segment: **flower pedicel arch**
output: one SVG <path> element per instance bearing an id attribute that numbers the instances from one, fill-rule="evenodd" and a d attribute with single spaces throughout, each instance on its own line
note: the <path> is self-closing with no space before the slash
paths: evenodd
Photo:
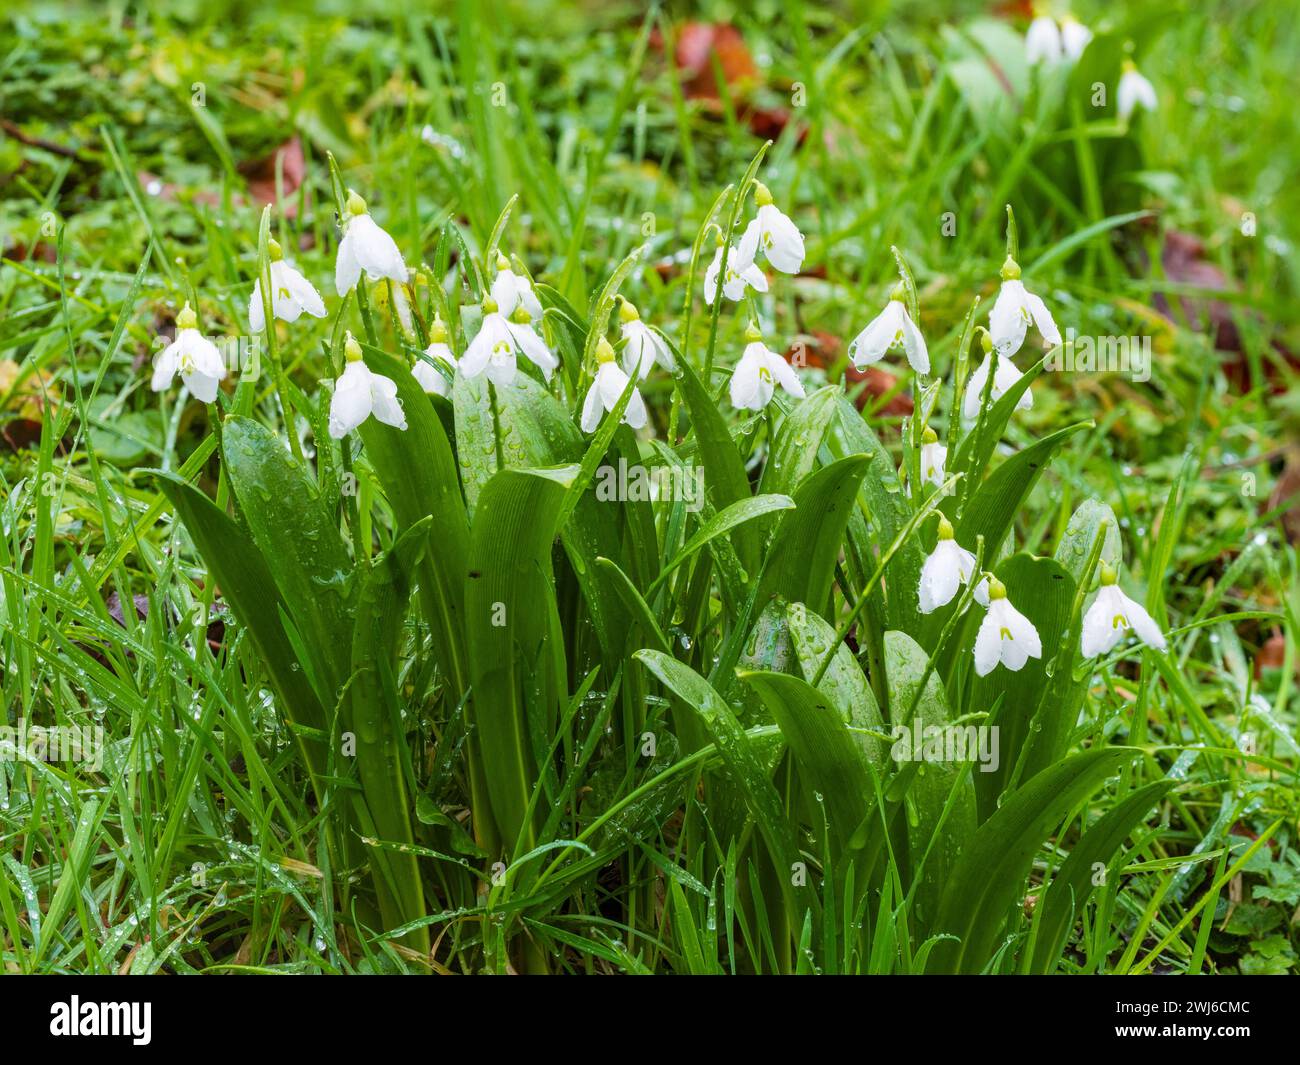
<path id="1" fill-rule="evenodd" d="M 187 300 L 176 318 L 177 333 L 174 340 L 158 355 L 151 381 L 153 392 L 165 391 L 178 372 L 188 390 L 201 402 L 210 403 L 215 401 L 221 380 L 225 378 L 227 372 L 220 352 L 216 346 L 198 331 L 197 317 Z"/>

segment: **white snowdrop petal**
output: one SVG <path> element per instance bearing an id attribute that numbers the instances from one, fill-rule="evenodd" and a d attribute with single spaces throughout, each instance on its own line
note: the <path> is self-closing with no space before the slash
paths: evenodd
<path id="1" fill-rule="evenodd" d="M 1023 284 L 1017 280 L 1003 281 L 991 313 L 989 329 L 995 351 L 1003 355 L 1012 355 L 1023 345 L 1029 321 L 1025 306 L 1025 292 Z"/>
<path id="2" fill-rule="evenodd" d="M 991 608 L 982 620 L 973 649 L 976 673 L 980 676 L 985 676 L 997 666 L 1001 656 L 1001 639 L 999 622 Z"/>
<path id="3" fill-rule="evenodd" d="M 402 430 L 407 429 L 407 421 L 402 407 L 397 397 L 396 383 L 386 376 L 372 374 L 370 384 L 373 413 L 378 421 Z"/>
<path id="4" fill-rule="evenodd" d="M 362 265 L 356 254 L 356 239 L 353 233 L 351 224 L 348 225 L 339 246 L 336 261 L 336 270 L 335 277 L 337 294 L 341 297 L 349 293 L 359 281 L 362 269 Z"/>
<path id="5" fill-rule="evenodd" d="M 805 392 L 794 369 L 782 356 L 769 351 L 767 363 L 769 371 L 785 391 L 796 398 L 805 398 Z"/>
<path id="6" fill-rule="evenodd" d="M 884 357 L 893 342 L 895 331 L 890 310 L 896 301 L 890 301 L 890 305 L 865 326 L 849 345 L 848 356 L 855 367 L 860 370 Z"/>
<path id="7" fill-rule="evenodd" d="M 594 380 L 585 397 L 580 423 L 583 432 L 590 433 L 594 432 L 599 426 L 603 411 L 599 382 Z"/>
<path id="8" fill-rule="evenodd" d="M 760 375 L 763 364 L 761 345 L 751 344 L 746 349 L 735 369 L 730 384 L 730 398 L 733 406 L 738 409 L 761 410 L 770 398 L 770 391 L 764 397 Z"/>
<path id="9" fill-rule="evenodd" d="M 330 407 L 329 422 L 329 432 L 333 438 L 340 439 L 358 426 L 370 415 L 373 405 L 368 369 L 360 361 L 348 363 L 336 384 Z"/>
<path id="10" fill-rule="evenodd" d="M 804 238 L 792 220 L 771 203 L 759 209 L 759 218 L 762 223 L 764 250 L 767 259 L 776 269 L 788 274 L 797 274 L 805 257 Z"/>

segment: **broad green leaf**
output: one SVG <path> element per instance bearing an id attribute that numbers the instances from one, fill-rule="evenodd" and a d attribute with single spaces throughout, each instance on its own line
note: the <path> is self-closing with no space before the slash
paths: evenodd
<path id="1" fill-rule="evenodd" d="M 326 511 L 306 470 L 270 430 L 249 418 L 229 416 L 222 425 L 222 453 L 239 508 L 281 594 L 285 609 L 301 636 L 302 648 L 313 663 L 312 675 L 325 687 L 320 693 L 322 704 L 331 710 L 346 673 L 346 662 L 335 653 L 338 647 L 347 645 L 352 633 L 352 563 L 335 521 Z"/>
<path id="2" fill-rule="evenodd" d="M 1058 702 L 1063 692 L 1053 692 L 1053 677 L 1048 673 L 1069 630 L 1075 590 L 1074 581 L 1062 566 L 1051 559 L 1037 558 L 1021 553 L 1001 563 L 993 570 L 1007 589 L 1008 602 L 1032 622 L 1038 632 L 1043 652 L 1041 658 L 1031 658 L 1015 673 L 1000 665 L 983 677 L 973 677 L 966 707 L 968 713 L 997 711 L 985 724 L 998 727 L 999 763 L 995 771 L 975 773 L 981 821 L 992 813 L 1003 790 L 1029 778 L 1036 769 L 1058 759 L 1065 752 L 1057 746 L 1068 740 L 1077 716 L 1077 705 Z M 983 610 L 975 611 L 967 631 L 973 644 L 976 620 L 983 621 Z M 1025 747 L 1051 753 L 1031 760 Z M 1026 763 L 1016 767 L 1023 754 Z M 970 653 L 965 643 L 960 653 Z"/>
<path id="3" fill-rule="evenodd" d="M 550 560 L 561 504 L 578 468 L 570 466 L 548 469 L 502 470 L 483 486 L 471 531 L 466 587 L 466 633 L 472 688 L 471 774 L 475 804 L 490 803 L 492 822 L 481 821 L 488 809 L 474 808 L 477 841 L 492 853 L 502 846 L 508 855 L 533 846 L 532 826 L 526 824 L 526 813 L 538 773 L 529 722 L 550 723 L 559 713 L 565 667 Z"/>
<path id="4" fill-rule="evenodd" d="M 199 491 L 172 474 L 159 474 L 159 485 L 179 515 L 210 572 L 242 626 L 248 631 L 260 660 L 265 666 L 280 707 L 291 725 L 300 725 L 320 736 L 327 735 L 327 716 L 302 667 L 280 620 L 284 607 L 282 596 L 261 553 L 244 531 Z M 316 783 L 327 767 L 322 742 L 293 727 L 289 728 Z"/>
<path id="5" fill-rule="evenodd" d="M 430 517 L 413 524 L 384 556 L 368 564 L 361 578 L 351 650 L 352 674 L 348 688 L 350 704 L 349 725 L 355 737 L 356 766 L 362 789 L 354 794 L 363 833 L 395 847 L 370 849 L 370 859 L 386 931 L 425 916 L 424 892 L 416 856 L 408 849 L 415 841 L 411 792 L 407 785 L 411 767 L 402 727 L 402 715 L 396 683 L 401 636 L 414 577 L 423 554 L 428 550 Z M 428 928 L 423 926 L 409 935 L 406 945 L 421 951 L 428 951 Z"/>
<path id="6" fill-rule="evenodd" d="M 657 678 L 702 719 L 734 783 L 744 794 L 754 821 L 767 846 L 773 864 L 782 874 L 779 879 L 790 919 L 817 906 L 816 896 L 805 886 L 797 888 L 791 883 L 791 870 L 801 861 L 795 837 L 781 800 L 752 744 L 729 706 L 708 682 L 688 666 L 660 652 L 643 649 L 634 655 Z"/>
<path id="7" fill-rule="evenodd" d="M 394 381 L 407 418 L 407 430 L 400 430 L 368 417 L 358 429 L 375 473 L 393 510 L 399 535 L 428 517 L 429 550 L 423 552 L 417 578 L 423 613 L 430 628 L 439 662 L 457 694 L 464 691 L 468 679 L 464 634 L 463 577 L 469 541 L 468 522 L 461 494 L 456 461 L 442 424 L 429 400 L 404 363 L 376 349 L 364 347 L 368 367 Z"/>
<path id="8" fill-rule="evenodd" d="M 863 754 L 882 776 L 886 765 L 884 744 L 874 736 L 865 734 L 865 730 L 884 732 L 884 723 L 878 704 L 862 670 L 849 648 L 841 642 L 817 688 L 833 702 L 845 724 L 853 729 L 851 736 Z M 793 644 L 803 675 L 809 681 L 815 676 L 836 635 L 834 629 L 818 615 L 801 603 L 793 603 L 788 606 L 786 615 Z"/>
<path id="9" fill-rule="evenodd" d="M 841 856 L 845 854 L 866 817 L 874 790 L 862 755 L 847 729 L 839 711 L 825 695 L 800 678 L 788 674 L 764 672 L 741 672 L 741 679 L 755 690 L 767 706 L 799 763 L 800 779 L 825 798 L 829 825 Z"/>
<path id="10" fill-rule="evenodd" d="M 804 478 L 794 492 L 794 509 L 782 517 L 768 547 L 768 559 L 760 582 L 759 603 L 765 603 L 770 596 L 779 595 L 790 601 L 803 602 L 818 613 L 828 613 L 835 564 L 839 557 L 846 527 L 862 481 L 870 468 L 867 455 L 857 455 L 838 460 Z"/>
<path id="11" fill-rule="evenodd" d="M 1083 501 L 1073 513 L 1059 541 L 1054 557 L 1070 574 L 1076 584 L 1083 579 L 1086 565 L 1099 531 L 1106 527 L 1100 560 L 1118 568 L 1122 561 L 1122 550 L 1118 522 L 1111 507 L 1094 498 Z"/>
<path id="12" fill-rule="evenodd" d="M 1136 826 L 1173 786 L 1174 780 L 1159 780 L 1133 791 L 1084 832 L 1043 892 L 1035 909 L 1036 937 L 1030 972 L 1051 973 L 1059 960 L 1071 927 L 1080 917 L 1085 904 L 1095 885 L 1095 866 L 1108 864 Z"/>
<path id="13" fill-rule="evenodd" d="M 913 774 L 902 800 L 907 808 L 908 839 L 913 871 L 923 861 L 919 882 L 914 884 L 916 914 L 923 927 L 934 927 L 942 891 L 977 825 L 974 787 L 967 762 L 926 761 L 926 742 L 950 724 L 950 712 L 945 692 L 924 651 L 907 634 L 890 630 L 884 638 L 885 666 L 890 695 L 891 722 L 896 739 L 889 756 L 898 761 L 905 753 L 910 760 L 900 762 L 899 775 Z M 968 726 L 965 736 L 974 733 Z"/>
<path id="14" fill-rule="evenodd" d="M 707 495 L 714 508 L 720 511 L 752 494 L 743 461 L 718 407 L 688 363 L 677 353 L 675 382 L 690 418 L 704 472 Z M 736 529 L 732 539 L 743 568 L 749 573 L 757 572 L 759 557 L 759 542 L 756 528 L 750 526 Z"/>
<path id="15" fill-rule="evenodd" d="M 1058 448 L 1073 434 L 1093 425 L 1089 421 L 1070 426 L 1049 435 L 1010 457 L 1001 465 L 973 492 L 956 528 L 956 538 L 963 547 L 973 551 L 978 536 L 984 536 L 984 558 L 996 558 L 1000 547 L 1031 489 Z"/>
<path id="16" fill-rule="evenodd" d="M 1098 748 L 1084 751 L 1043 771 L 1010 794 L 966 843 L 944 889 L 936 930 L 958 938 L 940 943 L 932 953 L 932 972 L 978 973 L 993 954 L 1009 914 L 1023 895 L 1034 856 L 1052 831 L 1109 776 L 1115 774 L 1134 752 L 1118 748 Z"/>
<path id="17" fill-rule="evenodd" d="M 842 393 L 838 386 L 827 386 L 798 401 L 780 423 L 760 480 L 758 492 L 790 495 L 815 468 L 822 439 L 830 427 L 835 407 Z"/>

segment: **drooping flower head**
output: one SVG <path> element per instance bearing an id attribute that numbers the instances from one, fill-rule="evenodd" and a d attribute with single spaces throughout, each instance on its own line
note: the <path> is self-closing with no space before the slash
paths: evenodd
<path id="1" fill-rule="evenodd" d="M 772 194 L 762 182 L 754 182 L 757 213 L 742 235 L 739 246 L 740 259 L 743 264 L 752 264 L 760 250 L 775 269 L 788 274 L 797 274 L 805 257 L 804 238 L 796 225 L 774 204 Z"/>
<path id="2" fill-rule="evenodd" d="M 449 345 L 449 334 L 445 323 L 440 315 L 434 318 L 429 330 L 430 342 L 424 354 L 435 363 L 440 362 L 446 365 L 454 377 L 457 366 L 457 361 Z M 446 397 L 450 395 L 451 385 L 447 377 L 427 360 L 417 360 L 411 373 L 426 393 L 435 394 Z"/>
<path id="3" fill-rule="evenodd" d="M 670 372 L 675 370 L 675 362 L 667 343 L 641 320 L 637 308 L 629 301 L 622 299 L 620 309 L 621 335 L 625 342 L 622 354 L 622 364 L 626 373 L 638 375 L 644 381 L 656 361 Z"/>
<path id="4" fill-rule="evenodd" d="M 482 302 L 483 316 L 481 327 L 459 364 L 460 371 L 470 379 L 485 371 L 491 382 L 500 387 L 509 386 L 513 381 L 517 370 L 516 357 L 521 352 L 539 367 L 548 382 L 559 361 L 531 326 L 531 316 L 521 302 L 509 317 L 501 313 L 495 299 L 489 294 Z"/>
<path id="5" fill-rule="evenodd" d="M 1063 45 L 1061 32 L 1055 20 L 1049 16 L 1040 14 L 1031 21 L 1025 38 L 1026 60 L 1031 65 L 1056 63 L 1062 58 Z"/>
<path id="6" fill-rule="evenodd" d="M 1072 61 L 1078 61 L 1093 37 L 1093 33 L 1073 16 L 1066 14 L 1061 23 L 1061 42 L 1065 56 Z"/>
<path id="7" fill-rule="evenodd" d="M 1105 563 L 1101 564 L 1101 586 L 1093 603 L 1084 616 L 1081 635 L 1081 654 L 1088 658 L 1108 653 L 1131 631 L 1141 642 L 1160 651 L 1167 650 L 1167 639 L 1145 608 L 1130 598 L 1118 586 L 1116 569 Z"/>
<path id="8" fill-rule="evenodd" d="M 983 361 L 970 378 L 965 389 L 962 405 L 962 417 L 967 421 L 972 421 L 978 417 L 986 385 L 991 371 L 994 377 L 990 394 L 990 404 L 994 403 L 1023 376 L 1010 358 L 1000 354 L 994 354 L 992 341 L 988 331 L 983 331 L 981 339 L 984 355 Z M 1032 390 L 1026 388 L 1017 402 L 1016 409 L 1023 410 L 1032 408 Z M 996 358 L 996 368 L 992 367 Z"/>
<path id="9" fill-rule="evenodd" d="M 349 190 L 343 223 L 343 236 L 338 249 L 336 264 L 336 290 L 343 297 L 355 287 L 363 270 L 371 281 L 387 278 L 404 285 L 409 275 L 400 252 L 393 238 L 375 222 L 368 212 L 365 201 L 353 191 Z"/>
<path id="10" fill-rule="evenodd" d="M 928 614 L 952 601 L 960 585 L 968 583 L 974 570 L 975 556 L 955 542 L 953 527 L 947 518 L 941 515 L 936 546 L 923 564 L 918 591 L 920 613 Z M 987 579 L 977 585 L 974 596 L 981 605 L 988 605 Z"/>
<path id="11" fill-rule="evenodd" d="M 406 417 L 397 396 L 397 384 L 388 377 L 373 373 L 365 363 L 360 345 L 348 331 L 345 335 L 345 370 L 336 381 L 329 414 L 329 434 L 336 439 L 341 439 L 372 415 L 380 422 L 402 430 L 407 428 Z"/>
<path id="12" fill-rule="evenodd" d="M 930 370 L 927 346 L 920 331 L 909 315 L 904 301 L 905 293 L 902 281 L 894 289 L 884 310 L 863 329 L 849 345 L 848 356 L 858 370 L 878 361 L 889 351 L 902 351 L 910 364 L 917 373 L 928 374 Z"/>
<path id="13" fill-rule="evenodd" d="M 994 347 L 1000 355 L 1009 356 L 1015 354 L 1023 344 L 1029 325 L 1036 325 L 1044 339 L 1052 346 L 1061 344 L 1061 336 L 1051 315 L 1041 298 L 1029 292 L 1021 280 L 1021 269 L 1014 259 L 1008 256 L 1001 269 L 1000 276 L 1002 281 L 998 297 L 990 314 L 990 331 Z"/>
<path id="14" fill-rule="evenodd" d="M 1117 111 L 1121 121 L 1128 121 L 1136 108 L 1140 107 L 1153 112 L 1158 109 L 1158 98 L 1152 83 L 1139 72 L 1135 64 L 1130 60 L 1125 60 L 1116 93 Z"/>
<path id="15" fill-rule="evenodd" d="M 629 374 L 618 365 L 613 348 L 603 335 L 598 342 L 596 350 L 597 370 L 584 402 L 581 418 L 581 427 L 584 432 L 592 433 L 599 427 L 603 412 L 611 411 L 616 407 L 631 379 Z M 647 420 L 647 410 L 638 389 L 634 388 L 621 421 L 635 429 L 643 428 Z"/>
<path id="16" fill-rule="evenodd" d="M 1042 649 L 1039 635 L 1033 624 L 1010 604 L 1004 584 L 990 575 L 987 579 L 988 610 L 979 628 L 973 650 L 976 672 L 980 677 L 989 674 L 1000 662 L 1013 672 L 1019 671 L 1030 657 L 1042 659 Z"/>
<path id="17" fill-rule="evenodd" d="M 940 444 L 936 432 L 927 426 L 923 434 L 920 456 L 921 481 L 941 488 L 944 481 L 947 448 Z"/>
<path id="18" fill-rule="evenodd" d="M 304 312 L 320 319 L 326 316 L 326 310 L 319 292 L 303 275 L 284 259 L 281 246 L 272 238 L 268 243 L 270 281 L 272 292 L 272 311 L 275 318 L 290 323 L 295 322 Z M 250 327 L 254 333 L 263 332 L 266 326 L 260 275 L 256 280 L 250 297 L 249 310 Z"/>
<path id="19" fill-rule="evenodd" d="M 176 318 L 177 333 L 174 339 L 158 356 L 150 384 L 154 392 L 165 390 L 178 372 L 187 390 L 202 402 L 210 403 L 215 401 L 220 382 L 226 375 L 226 368 L 219 349 L 198 331 L 197 316 L 187 301 Z"/>
<path id="20" fill-rule="evenodd" d="M 764 345 L 762 335 L 756 324 L 751 323 L 745 334 L 746 346 L 730 382 L 730 396 L 733 406 L 738 409 L 763 410 L 771 400 L 778 383 L 789 395 L 804 399 L 805 393 L 794 370 L 785 359 Z"/>
<path id="21" fill-rule="evenodd" d="M 722 281 L 722 289 L 725 297 L 734 302 L 742 300 L 748 287 L 763 294 L 769 290 L 766 275 L 753 261 L 752 256 L 747 260 L 743 259 L 740 251 L 734 246 L 728 251 L 725 275 Z M 704 283 L 704 292 L 707 305 L 712 306 L 716 298 L 722 264 L 724 242 L 720 236 L 714 257 L 705 274 Z"/>

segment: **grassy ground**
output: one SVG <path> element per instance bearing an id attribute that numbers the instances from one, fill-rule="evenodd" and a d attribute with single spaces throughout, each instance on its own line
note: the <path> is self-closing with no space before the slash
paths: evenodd
<path id="1" fill-rule="evenodd" d="M 0 760 L 0 958 L 16 972 L 291 971 L 913 971 L 933 967 L 1036 969 L 1034 906 L 1085 828 L 1146 785 L 1168 786 L 1122 837 L 1048 969 L 1069 972 L 1285 972 L 1297 970 L 1297 578 L 1291 498 L 1300 488 L 1296 424 L 1300 215 L 1293 79 L 1300 27 L 1275 3 L 1084 5 L 1076 12 L 1098 34 L 1076 67 L 1048 75 L 1024 64 L 1024 17 L 963 5 L 764 5 L 762 18 L 728 14 L 743 44 L 683 72 L 664 55 L 699 38 L 682 12 L 643 19 L 638 5 L 462 4 L 430 17 L 350 4 L 329 15 L 243 4 L 41 8 L 10 16 L 3 30 L 0 321 L 0 678 L 6 722 L 104 728 L 103 766 Z M 706 521 L 670 506 L 621 515 L 615 535 L 632 590 L 609 603 L 648 603 L 654 620 L 611 651 L 577 553 L 554 550 L 554 640 L 565 652 L 550 700 L 520 695 L 521 716 L 545 702 L 554 720 L 527 722 L 536 777 L 498 776 L 484 709 L 474 727 L 431 618 L 416 608 L 393 636 L 396 670 L 372 697 L 395 709 L 393 835 L 373 804 L 340 831 L 336 814 L 382 786 L 333 758 L 309 772 L 314 735 L 291 727 L 265 648 L 154 471 L 177 472 L 257 531 L 259 508 L 217 449 L 218 408 L 149 389 L 150 357 L 188 299 L 209 335 L 246 338 L 262 203 L 274 198 L 270 229 L 326 297 L 330 316 L 280 327 L 258 377 L 222 403 L 288 441 L 284 412 L 352 559 L 378 569 L 408 524 L 372 439 L 339 448 L 311 428 L 338 367 L 343 326 L 392 353 L 409 348 L 376 290 L 372 322 L 335 297 L 336 201 L 326 154 L 431 283 L 416 287 L 418 309 L 475 307 L 482 254 L 513 195 L 501 242 L 544 286 L 548 329 L 565 365 L 552 388 L 567 414 L 582 403 L 603 287 L 633 250 L 645 248 L 617 287 L 719 393 L 754 313 L 773 348 L 806 356 L 805 388 L 844 381 L 847 343 L 879 310 L 897 276 L 891 245 L 906 254 L 942 393 L 924 393 L 896 355 L 860 396 L 867 425 L 906 470 L 912 402 L 938 404 L 930 423 L 946 441 L 957 431 L 949 397 L 972 299 L 987 313 L 1003 257 L 1004 203 L 1014 205 L 1024 277 L 1078 335 L 1151 337 L 1151 374 L 1044 372 L 1000 441 L 993 467 L 1069 424 L 1096 422 L 1064 443 L 1014 512 L 1015 550 L 1052 556 L 1079 504 L 1096 496 L 1116 514 L 1129 588 L 1172 635 L 1167 656 L 1137 650 L 1076 669 L 1084 692 L 1071 750 L 1141 749 L 1046 826 L 1027 854 L 1027 876 L 1006 874 L 1010 919 L 986 957 L 954 963 L 915 867 L 894 855 L 853 882 L 858 841 L 824 827 L 816 771 L 781 753 L 766 697 L 712 674 L 762 781 L 722 755 L 728 741 L 689 713 L 711 697 L 662 665 L 649 672 L 631 652 L 659 645 L 665 657 L 707 675 L 719 659 L 775 669 L 716 544 L 667 582 L 654 576 Z M 803 273 L 714 315 L 690 286 L 692 244 L 770 136 L 759 174 L 808 240 Z M 611 453 L 709 466 L 685 392 L 662 372 L 644 384 L 653 429 L 601 440 Z M 764 494 L 784 421 L 737 415 L 722 403 L 741 458 Z M 1161 107 L 1123 124 L 1093 86 L 1113 93 L 1126 53 L 1155 85 Z M 823 611 L 834 625 L 847 618 L 869 573 L 847 538 Z M 432 425 L 450 427 L 468 494 L 473 436 L 460 406 L 434 401 Z M 488 466 L 515 465 L 509 411 L 491 411 Z M 892 692 L 862 621 L 851 644 L 882 704 Z M 776 871 L 791 852 L 812 866 L 814 907 Z M 522 785 L 533 803 L 512 846 L 503 791 Z M 961 670 L 943 676 L 955 712 L 982 713 Z M 933 837 L 971 853 L 945 810 Z M 542 488 L 525 513 L 544 531 L 551 499 Z M 768 832 L 772 797 L 790 833 Z M 277 533 L 303 546 L 306 519 Z M 502 809 L 485 829 L 484 789 Z M 813 443 L 807 467 L 832 465 Z"/>

